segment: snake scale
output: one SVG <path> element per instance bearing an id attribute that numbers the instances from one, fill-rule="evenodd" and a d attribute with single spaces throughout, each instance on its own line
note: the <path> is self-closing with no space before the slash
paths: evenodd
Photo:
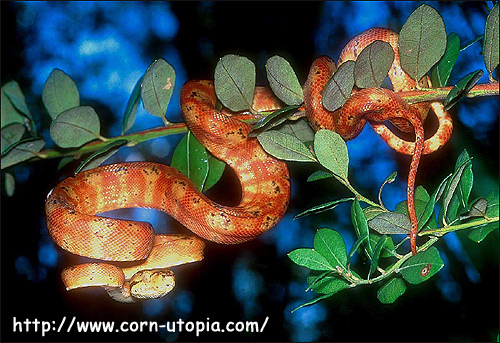
<path id="1" fill-rule="evenodd" d="M 249 137 L 251 126 L 233 117 L 226 111 L 216 111 L 216 97 L 212 81 L 192 80 L 184 85 L 181 92 L 181 106 L 187 126 L 195 136 L 213 155 L 222 160 L 234 170 L 241 183 L 242 193 L 240 204 L 232 207 L 224 206 L 209 199 L 195 187 L 193 183 L 178 171 L 163 164 L 148 162 L 132 162 L 112 164 L 81 172 L 60 182 L 48 195 L 46 201 L 46 218 L 48 230 L 53 240 L 62 248 L 77 255 L 102 260 L 106 262 L 85 263 L 65 268 L 61 274 L 67 290 L 89 286 L 103 286 L 116 301 L 131 302 L 135 299 L 160 297 L 168 293 L 176 283 L 170 267 L 203 259 L 204 241 L 195 236 L 156 234 L 149 223 L 114 219 L 95 215 L 116 209 L 138 207 L 156 209 L 167 213 L 201 238 L 222 244 L 236 244 L 253 239 L 272 228 L 286 212 L 290 196 L 289 174 L 285 163 L 274 158 L 265 152 L 255 138 Z M 314 61 L 304 88 L 304 108 L 308 119 L 315 130 L 329 129 L 338 133 L 346 140 L 356 138 L 367 121 L 394 150 L 412 156 L 407 189 L 408 208 L 412 225 L 411 236 L 412 251 L 416 252 L 416 220 L 413 197 L 415 177 L 421 154 L 431 153 L 446 143 L 451 134 L 452 122 L 440 103 L 423 103 L 408 105 L 396 92 L 415 89 L 415 83 L 400 67 L 397 41 L 397 34 L 387 29 L 375 28 L 366 31 L 353 38 L 342 51 L 339 61 L 355 60 L 364 47 L 376 40 L 387 41 L 393 48 L 395 55 L 389 74 L 394 89 L 374 88 L 355 90 L 342 108 L 334 112 L 327 111 L 322 105 L 322 90 L 335 69 L 335 64 L 329 57 L 323 56 Z M 280 108 L 279 103 L 268 89 L 256 88 L 253 108 L 258 111 Z M 431 106 L 439 120 L 439 127 L 433 136 L 425 141 L 422 125 Z M 402 140 L 384 124 L 388 120 L 402 132 L 416 132 L 415 143 Z M 126 268 L 115 265 L 115 261 L 138 261 L 135 265 Z M 423 86 L 428 86 L 427 77 L 420 81 Z"/>

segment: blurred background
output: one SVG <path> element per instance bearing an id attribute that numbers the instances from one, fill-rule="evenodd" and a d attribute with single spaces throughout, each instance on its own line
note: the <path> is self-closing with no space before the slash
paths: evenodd
<path id="1" fill-rule="evenodd" d="M 289 163 L 292 180 L 292 198 L 287 214 L 276 227 L 257 239 L 237 246 L 223 246 L 208 242 L 203 262 L 174 268 L 178 285 L 168 297 L 131 304 L 115 303 L 101 288 L 65 292 L 60 276 L 62 268 L 83 260 L 56 247 L 48 235 L 44 215 L 44 200 L 51 188 L 74 171 L 79 163 L 72 163 L 57 173 L 57 159 L 10 168 L 16 179 L 15 195 L 8 198 L 2 190 L 1 207 L 1 340 L 14 341 L 138 341 L 462 341 L 497 341 L 499 316 L 498 229 L 479 245 L 469 240 L 464 232 L 447 235 L 437 246 L 446 266 L 429 281 L 417 286 L 409 286 L 405 294 L 392 305 L 382 305 L 376 298 L 377 286 L 345 290 L 322 302 L 291 313 L 292 309 L 316 296 L 311 292 L 305 292 L 307 270 L 292 263 L 286 255 L 293 249 L 312 246 L 314 233 L 319 227 L 330 227 L 341 233 L 349 250 L 355 239 L 350 217 L 350 203 L 321 214 L 293 220 L 294 215 L 314 205 L 350 195 L 343 186 L 332 180 L 304 182 L 317 167 L 307 164 Z M 267 85 L 264 66 L 267 59 L 277 53 L 289 61 L 303 84 L 313 60 L 323 53 L 337 59 L 341 49 L 353 36 L 371 27 L 382 26 L 398 31 L 412 11 L 423 3 L 433 6 L 443 17 L 447 32 L 457 32 L 463 44 L 482 34 L 490 2 L 375 2 L 1 2 L 2 85 L 11 80 L 19 82 L 40 132 L 47 141 L 47 148 L 53 147 L 48 131 L 51 120 L 40 99 L 43 86 L 52 69 L 59 68 L 71 76 L 79 88 L 82 105 L 92 105 L 100 116 L 103 136 L 119 136 L 128 98 L 136 82 L 155 59 L 161 56 L 174 67 L 178 78 L 166 117 L 173 122 L 183 121 L 178 100 L 182 84 L 189 79 L 211 79 L 218 59 L 228 53 L 244 55 L 256 64 L 258 84 Z M 498 97 L 465 100 L 452 109 L 454 131 L 450 142 L 438 152 L 422 159 L 416 181 L 431 193 L 451 171 L 458 156 L 465 147 L 473 158 L 474 186 L 470 199 L 498 190 Z M 12 319 L 35 319 L 59 322 L 63 316 L 84 320 L 155 320 L 161 324 L 181 318 L 186 321 L 208 321 L 269 320 L 263 333 L 203 333 L 199 338 L 190 332 L 125 333 L 50 333 L 42 339 L 40 332 L 12 333 Z M 363 194 L 375 200 L 382 181 L 394 170 L 398 171 L 397 181 L 384 187 L 383 202 L 390 209 L 406 198 L 405 189 L 410 158 L 393 152 L 367 125 L 361 135 L 348 143 L 351 182 Z M 141 143 L 133 148 L 123 148 L 104 163 L 146 160 L 169 164 L 173 151 L 182 134 Z M 169 216 L 150 210 L 116 211 L 113 215 L 151 222 L 157 232 L 190 233 Z M 486 74 L 479 83 L 488 82 L 480 44 L 476 43 L 460 55 L 450 80 L 451 85 L 470 72 L 482 68 Z M 238 185 L 232 172 L 226 168 L 223 179 L 208 193 L 214 200 L 229 204 L 238 202 Z M 161 119 L 145 113 L 141 104 L 132 132 L 163 125 Z M 436 123 L 431 115 L 425 127 L 431 133 Z"/>

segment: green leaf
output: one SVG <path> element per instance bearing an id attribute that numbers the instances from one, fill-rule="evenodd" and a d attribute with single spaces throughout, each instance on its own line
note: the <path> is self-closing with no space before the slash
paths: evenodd
<path id="1" fill-rule="evenodd" d="M 368 237 L 364 236 L 365 237 L 358 238 L 351 247 L 351 248 L 348 255 L 348 266 L 350 266 L 352 257 L 353 257 L 354 253 L 356 253 L 362 244 L 366 241 Z"/>
<path id="2" fill-rule="evenodd" d="M 311 288 L 312 285 L 329 275 L 331 275 L 335 272 L 331 271 L 323 271 L 311 270 L 308 275 L 306 280 L 308 285 L 308 286 L 305 291 L 308 292 Z"/>
<path id="3" fill-rule="evenodd" d="M 431 68 L 435 64 L 439 61 L 445 52 L 447 39 L 444 22 L 439 13 L 431 6 L 424 4 L 413 11 L 404 24 L 400 32 L 398 42 L 401 65 L 403 69 L 416 81 L 420 80 Z"/>
<path id="4" fill-rule="evenodd" d="M 484 37 L 483 46 L 483 56 L 486 68 L 490 75 L 490 81 L 493 81 L 492 74 L 494 70 L 499 64 L 499 6 L 497 2 L 490 12 L 486 20 Z"/>
<path id="5" fill-rule="evenodd" d="M 404 279 L 411 284 L 418 284 L 427 280 L 439 271 L 444 265 L 438 251 L 434 246 L 425 251 L 420 252 L 410 258 L 405 262 L 404 262 L 399 271 Z"/>
<path id="6" fill-rule="evenodd" d="M 492 192 L 486 198 L 487 202 L 488 200 L 488 205 L 486 211 L 486 215 L 490 218 L 498 217 L 499 215 L 499 195 Z"/>
<path id="7" fill-rule="evenodd" d="M 312 269 L 306 279 L 308 286 L 305 290 L 305 292 L 308 292 L 312 287 L 315 284 L 319 281 L 327 276 L 331 275 L 335 272 L 331 271 L 312 271 Z"/>
<path id="8" fill-rule="evenodd" d="M 116 153 L 118 152 L 118 148 L 115 148 L 111 149 L 107 152 L 99 155 L 95 157 L 80 169 L 82 171 L 90 170 L 99 166 Z M 75 173 L 76 175 L 76 170 Z"/>
<path id="9" fill-rule="evenodd" d="M 367 258 L 371 260 L 373 255 L 373 250 L 369 238 L 369 233 L 367 221 L 363 211 L 357 198 L 355 198 L 352 205 L 351 210 L 351 217 L 357 237 L 361 239 L 364 239 L 363 244 L 365 253 Z"/>
<path id="10" fill-rule="evenodd" d="M 420 231 L 427 223 L 431 217 L 434 212 L 436 202 L 439 200 L 445 190 L 448 179 L 453 175 L 449 174 L 440 184 L 433 193 L 429 200 L 426 204 L 419 221 L 418 222 L 418 230 Z"/>
<path id="11" fill-rule="evenodd" d="M 452 70 L 458 57 L 460 49 L 460 37 L 455 33 L 453 32 L 448 35 L 445 53 L 438 63 L 434 66 L 431 72 L 431 79 L 433 87 L 442 87 L 446 86 Z"/>
<path id="12" fill-rule="evenodd" d="M 457 82 L 455 86 L 451 89 L 446 98 L 444 102 L 444 110 L 447 111 L 450 109 L 470 91 L 484 74 L 484 70 L 477 70 L 470 73 L 465 76 Z"/>
<path id="13" fill-rule="evenodd" d="M 320 164 L 344 180 L 348 180 L 348 169 L 349 159 L 347 147 L 345 142 L 340 135 L 329 130 L 322 129 L 316 132 L 314 142 L 314 147 L 317 158 Z"/>
<path id="14" fill-rule="evenodd" d="M 343 202 L 352 200 L 355 198 L 343 198 L 341 199 L 332 201 L 318 205 L 317 205 L 298 214 L 294 216 L 294 219 L 312 214 L 315 214 L 323 212 L 334 209 L 337 205 Z"/>
<path id="15" fill-rule="evenodd" d="M 14 194 L 15 188 L 15 181 L 14 177 L 11 173 L 5 172 L 4 175 L 5 176 L 4 183 L 4 188 L 7 196 L 10 197 Z"/>
<path id="16" fill-rule="evenodd" d="M 377 268 L 379 259 L 382 251 L 387 241 L 387 237 L 386 235 L 382 235 L 375 246 L 373 252 L 372 258 L 368 275 L 368 279 L 374 273 Z"/>
<path id="17" fill-rule="evenodd" d="M 19 123 L 11 123 L 2 128 L 1 133 L 1 152 L 2 154 L 11 146 L 19 141 L 20 141 L 26 130 L 25 126 Z"/>
<path id="18" fill-rule="evenodd" d="M 209 155 L 208 161 L 208 165 L 209 167 L 207 177 L 202 191 L 206 191 L 212 187 L 219 181 L 223 174 L 226 164 L 226 163 L 222 161 L 211 155 Z"/>
<path id="19" fill-rule="evenodd" d="M 371 229 L 381 234 L 408 234 L 411 228 L 411 224 L 410 220 L 408 216 L 404 214 L 395 212 L 383 212 L 378 215 L 372 219 L 368 221 L 368 224 Z"/>
<path id="20" fill-rule="evenodd" d="M 479 243 L 486 238 L 487 235 L 493 231 L 493 230 L 498 229 L 499 225 L 498 220 L 497 222 L 491 223 L 486 224 L 476 228 L 472 229 L 468 235 L 468 238 L 477 243 Z"/>
<path id="21" fill-rule="evenodd" d="M 319 180 L 333 177 L 333 174 L 329 172 L 321 170 L 318 170 L 316 171 L 308 177 L 307 182 L 310 182 Z"/>
<path id="22" fill-rule="evenodd" d="M 57 145 L 63 148 L 71 148 L 78 147 L 95 139 L 100 137 L 100 123 L 98 115 L 92 107 L 88 106 L 77 106 L 79 107 L 74 107 L 61 113 L 53 120 L 50 126 L 50 135 Z"/>
<path id="23" fill-rule="evenodd" d="M 460 220 L 462 220 L 477 217 L 486 217 L 486 212 L 488 205 L 488 201 L 484 198 L 479 198 L 471 203 L 469 211 L 465 213 L 466 214 L 460 216 Z"/>
<path id="24" fill-rule="evenodd" d="M 470 192 L 471 192 L 473 184 L 473 180 L 472 163 L 468 163 L 464 169 L 460 178 L 459 183 L 449 205 L 447 210 L 448 214 L 447 219 L 451 221 L 457 217 L 458 212 L 460 208 L 466 209 L 469 201 Z M 462 164 L 466 162 L 470 159 L 469 155 L 465 149 L 458 158 L 455 166 L 455 170 L 458 170 Z"/>
<path id="25" fill-rule="evenodd" d="M 499 215 L 499 195 L 492 192 L 485 198 L 488 202 L 487 210 L 486 211 L 486 215 L 491 218 L 500 216 Z"/>
<path id="26" fill-rule="evenodd" d="M 329 270 L 335 270 L 326 259 L 325 257 L 318 252 L 313 249 L 301 248 L 292 251 L 287 255 L 292 261 L 298 265 L 306 267 L 312 270 L 324 271 Z"/>
<path id="27" fill-rule="evenodd" d="M 2 130 L 6 126 L 10 124 L 15 123 L 24 124 L 24 117 L 21 112 L 16 109 L 9 98 L 6 92 L 7 86 L 11 83 L 8 83 L 1 87 L 1 124 Z M 10 81 L 13 82 L 15 81 Z"/>
<path id="28" fill-rule="evenodd" d="M 460 182 L 457 191 L 458 196 L 462 206 L 466 208 L 469 201 L 469 197 L 472 189 L 473 184 L 473 180 L 472 163 L 468 163 L 465 168 L 460 179 Z M 458 158 L 456 162 L 455 169 L 459 169 L 462 164 L 466 162 L 471 158 L 465 148 Z"/>
<path id="29" fill-rule="evenodd" d="M 357 87 L 361 88 L 380 87 L 387 76 L 390 68 L 394 59 L 394 52 L 390 44 L 384 41 L 376 40 L 371 43 L 363 49 L 356 59 L 354 71 L 355 81 Z"/>
<path id="30" fill-rule="evenodd" d="M 345 102 L 350 96 L 355 83 L 354 73 L 355 63 L 354 61 L 346 61 L 340 65 L 333 75 L 327 83 L 324 88 L 322 99 L 323 106 L 330 111 L 334 111 L 342 107 Z"/>
<path id="31" fill-rule="evenodd" d="M 377 297 L 382 304 L 388 304 L 392 303 L 406 291 L 406 285 L 404 281 L 400 278 L 393 278 L 386 283 L 379 289 L 377 293 Z"/>
<path id="32" fill-rule="evenodd" d="M 310 289 L 317 293 L 322 294 L 329 294 L 331 295 L 349 287 L 349 283 L 344 279 L 336 275 L 328 275 L 320 278 L 312 276 L 307 276 L 307 281 L 310 285 Z"/>
<path id="33" fill-rule="evenodd" d="M 175 71 L 169 63 L 160 57 L 150 65 L 144 74 L 141 87 L 141 96 L 144 109 L 151 114 L 164 119 L 170 99 L 172 95 L 175 83 L 176 75 Z"/>
<path id="34" fill-rule="evenodd" d="M 1 124 L 2 128 L 11 123 L 23 123 L 28 129 L 33 136 L 36 136 L 36 126 L 26 103 L 24 95 L 16 81 L 10 81 L 3 85 L 1 89 L 2 98 L 1 99 L 2 104 L 1 111 Z"/>
<path id="35" fill-rule="evenodd" d="M 314 131 L 305 120 L 301 119 L 296 121 L 287 123 L 281 126 L 277 131 L 284 133 L 294 136 L 302 142 L 304 143 L 311 142 L 314 140 L 315 135 Z"/>
<path id="36" fill-rule="evenodd" d="M 470 239 L 477 243 L 479 243 L 491 232 L 499 227 L 499 221 L 494 221 L 494 222 L 486 224 L 471 230 L 468 236 Z M 487 217 L 492 218 L 499 216 L 499 199 L 498 195 L 492 192 L 485 198 L 488 204 L 485 212 Z"/>
<path id="37" fill-rule="evenodd" d="M 479 216 L 483 217 L 486 216 L 486 212 L 488 208 L 488 201 L 484 198 L 480 198 L 475 201 L 471 203 L 470 207 L 469 212 L 468 212 L 470 216 Z"/>
<path id="38" fill-rule="evenodd" d="M 192 181 L 199 190 L 203 189 L 203 186 L 207 178 L 209 166 L 208 161 L 208 154 L 204 147 L 195 137 L 191 132 L 188 132 L 180 141 L 174 151 L 171 163 L 171 167 L 175 168 Z"/>
<path id="39" fill-rule="evenodd" d="M 290 115 L 286 115 L 277 117 L 269 122 L 267 126 L 262 129 L 258 131 L 254 131 L 249 133 L 249 137 L 256 137 L 261 133 L 265 131 L 267 131 L 275 127 L 278 127 L 289 119 L 288 116 Z M 281 127 L 277 129 L 279 132 Z"/>
<path id="40" fill-rule="evenodd" d="M 415 201 L 418 201 L 425 204 L 426 203 L 430 200 L 430 196 L 425 188 L 421 185 L 420 185 L 415 189 L 415 193 L 414 197 Z M 403 213 L 407 214 L 407 212 L 400 212 L 397 208 L 400 206 L 402 206 L 402 203 L 400 203 L 396 205 L 396 212 Z M 405 204 L 405 209 L 406 207 L 406 202 Z"/>
<path id="41" fill-rule="evenodd" d="M 415 206 L 415 210 L 417 218 L 417 222 L 419 223 L 421 222 L 427 205 L 431 198 L 428 193 L 423 186 L 420 185 L 416 188 L 414 198 Z M 407 200 L 398 203 L 395 207 L 395 212 L 404 214 L 408 216 Z M 423 226 L 425 230 L 433 229 L 437 228 L 437 223 L 431 212 L 431 217 L 430 215 L 431 221 L 427 220 L 425 225 Z"/>
<path id="42" fill-rule="evenodd" d="M 380 255 L 380 257 L 386 258 L 389 257 L 393 257 L 396 249 L 393 241 L 391 237 L 389 236 L 384 236 L 387 238 L 385 240 L 382 244 L 382 249 Z M 376 247 L 378 243 L 379 243 L 383 236 L 380 236 L 376 234 L 370 233 L 369 237 L 371 245 Z"/>
<path id="43" fill-rule="evenodd" d="M 256 131 L 260 131 L 260 129 L 266 128 L 268 129 L 274 126 L 268 125 L 272 122 L 276 122 L 275 121 L 281 118 L 286 118 L 286 114 L 287 115 L 296 111 L 298 107 L 299 106 L 287 106 L 282 108 L 275 111 L 269 115 L 266 116 L 260 120 L 255 124 L 253 126 L 249 136 L 253 137 L 257 135 Z"/>
<path id="44" fill-rule="evenodd" d="M 130 129 L 133 125 L 135 121 L 137 110 L 141 97 L 141 88 L 143 80 L 143 76 L 141 76 L 135 85 L 127 103 L 123 119 L 122 131 L 122 135 Z"/>
<path id="45" fill-rule="evenodd" d="M 455 219 L 456 215 L 456 209 L 449 217 L 448 212 L 452 198 L 459 185 L 461 179 L 464 171 L 469 164 L 471 164 L 471 159 L 469 159 L 462 161 L 459 166 L 455 169 L 453 174 L 449 181 L 447 182 L 447 186 L 444 195 L 443 204 L 441 214 L 443 214 L 439 217 L 452 221 L 451 220 Z"/>
<path id="46" fill-rule="evenodd" d="M 36 155 L 45 145 L 45 141 L 41 138 L 27 138 L 29 139 L 22 140 L 18 142 L 12 146 L 2 155 L 1 160 L 1 170 L 11 166 L 30 159 L 36 156 Z"/>
<path id="47" fill-rule="evenodd" d="M 32 121 L 31 114 L 26 104 L 25 97 L 20 88 L 18 83 L 15 81 L 10 81 L 3 86 L 2 89 L 14 107 L 23 115 L 28 118 Z"/>
<path id="48" fill-rule="evenodd" d="M 395 181 L 395 180 L 397 176 L 397 171 L 393 171 L 393 172 L 389 174 L 386 178 L 383 183 L 386 184 L 384 183 L 389 183 L 389 184 Z"/>
<path id="49" fill-rule="evenodd" d="M 276 55 L 268 59 L 265 67 L 269 84 L 274 94 L 287 105 L 300 105 L 304 100 L 302 88 L 296 75 L 293 69 L 287 60 L 280 56 Z"/>
<path id="50" fill-rule="evenodd" d="M 56 68 L 52 70 L 44 85 L 42 93 L 42 98 L 44 105 L 53 120 L 61 113 L 67 110 L 80 105 L 80 99 L 79 92 L 75 83 L 64 71 Z"/>
<path id="51" fill-rule="evenodd" d="M 303 307 L 309 306 L 314 304 L 320 301 L 330 297 L 336 293 L 328 293 L 330 294 L 326 294 L 307 302 L 299 306 L 290 312 L 292 313 Z"/>
<path id="52" fill-rule="evenodd" d="M 257 138 L 264 150 L 276 158 L 289 161 L 308 162 L 316 162 L 315 158 L 309 149 L 299 139 L 292 135 L 274 130 L 264 132 L 258 135 Z"/>
<path id="53" fill-rule="evenodd" d="M 120 139 L 109 144 L 94 152 L 88 156 L 85 160 L 80 163 L 79 167 L 75 170 L 74 174 L 77 174 L 78 172 L 95 168 L 105 161 L 107 159 L 117 152 L 120 147 L 128 143 L 127 139 Z"/>
<path id="54" fill-rule="evenodd" d="M 331 229 L 326 228 L 318 229 L 314 237 L 314 250 L 321 254 L 328 261 L 330 265 L 336 269 L 340 268 L 345 271 L 347 263 L 347 253 L 345 244 L 343 239 L 341 235 L 336 231 Z"/>
<path id="55" fill-rule="evenodd" d="M 215 90 L 217 96 L 224 106 L 235 112 L 252 109 L 252 106 L 254 93 L 256 72 L 254 63 L 245 57 L 231 54 L 222 57 L 217 64 L 215 70 L 214 82 Z"/>

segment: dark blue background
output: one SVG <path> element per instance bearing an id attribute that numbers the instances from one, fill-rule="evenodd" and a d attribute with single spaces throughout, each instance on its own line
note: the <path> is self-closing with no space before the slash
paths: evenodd
<path id="1" fill-rule="evenodd" d="M 493 340 L 498 333 L 498 229 L 479 245 L 469 241 L 463 233 L 447 235 L 438 246 L 446 265 L 438 275 L 422 285 L 409 287 L 405 295 L 392 305 L 381 305 L 376 298 L 377 286 L 346 290 L 321 303 L 290 313 L 293 308 L 314 297 L 311 292 L 305 293 L 307 270 L 291 263 L 286 254 L 295 248 L 311 246 L 316 227 L 331 227 L 341 232 L 349 249 L 354 239 L 348 203 L 322 215 L 292 220 L 294 215 L 311 206 L 350 194 L 335 181 L 304 182 L 316 167 L 291 162 L 292 198 L 288 213 L 276 227 L 258 239 L 235 247 L 208 243 L 204 262 L 175 268 L 178 281 L 176 289 L 166 298 L 127 305 L 116 303 L 101 289 L 65 292 L 60 277 L 60 269 L 81 260 L 54 245 L 46 231 L 43 205 L 46 194 L 57 182 L 71 174 L 77 163 L 56 173 L 57 161 L 42 161 L 12 169 L 17 181 L 15 195 L 8 199 L 2 191 L 2 323 L 2 338 L 6 340 L 40 340 L 40 333 L 12 333 L 12 317 L 59 321 L 64 316 L 76 316 L 78 320 L 155 320 L 161 323 L 171 320 L 261 320 L 270 317 L 266 330 L 258 334 L 204 334 L 198 338 L 193 333 L 49 334 L 46 339 L 55 341 L 92 340 L 250 340 L 254 341 L 369 340 Z M 383 26 L 399 31 L 407 16 L 423 2 L 152 2 L 22 2 L 2 4 L 2 85 L 13 78 L 19 82 L 42 135 L 50 142 L 48 131 L 50 120 L 40 99 L 44 83 L 53 68 L 60 68 L 70 75 L 78 85 L 82 104 L 93 106 L 100 115 L 103 136 L 119 136 L 125 106 L 136 81 L 155 58 L 162 57 L 175 67 L 177 79 L 167 116 L 170 121 L 183 121 L 179 106 L 179 95 L 182 84 L 192 78 L 211 79 L 218 59 L 229 52 L 244 55 L 256 63 L 258 84 L 266 84 L 264 66 L 267 58 L 277 53 L 289 60 L 303 83 L 310 65 L 318 55 L 327 54 L 336 59 L 344 44 L 357 33 L 374 26 Z M 498 190 L 498 97 L 464 101 L 452 110 L 455 127 L 451 141 L 440 151 L 422 159 L 416 183 L 432 191 L 451 170 L 460 153 L 465 147 L 474 158 L 475 187 L 471 198 Z M 348 143 L 351 182 L 364 194 L 374 199 L 382 182 L 391 171 L 398 170 L 398 180 L 384 189 L 384 203 L 390 209 L 405 198 L 406 176 L 410 159 L 391 150 L 367 126 L 359 137 Z M 483 3 L 450 3 L 424 2 L 436 8 L 444 18 L 447 33 L 457 32 L 463 44 L 483 33 L 486 13 Z M 123 148 L 107 162 L 147 160 L 168 163 L 181 134 L 143 143 L 133 148 Z M 484 68 L 480 43 L 461 54 L 450 80 L 452 84 L 471 71 Z M 118 215 L 152 222 L 158 232 L 187 232 L 167 216 L 153 211 L 133 210 Z M 209 194 L 217 200 L 235 203 L 239 194 L 232 173 L 226 170 L 223 180 Z M 141 106 L 132 132 L 162 125 L 161 120 L 146 113 Z M 432 130 L 433 123 L 431 118 L 426 128 Z M 486 71 L 481 83 L 487 82 Z"/>

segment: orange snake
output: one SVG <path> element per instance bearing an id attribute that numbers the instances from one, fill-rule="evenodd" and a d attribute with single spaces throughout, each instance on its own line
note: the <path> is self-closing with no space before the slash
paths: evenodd
<path id="1" fill-rule="evenodd" d="M 323 56 L 315 60 L 310 70 L 304 89 L 304 105 L 307 117 L 315 130 L 328 129 L 337 132 L 346 140 L 355 138 L 361 131 L 367 120 L 374 129 L 392 148 L 401 153 L 412 156 L 407 186 L 407 204 L 411 225 L 410 238 L 412 253 L 416 254 L 416 241 L 418 225 L 414 203 L 414 188 L 417 169 L 422 154 L 428 154 L 437 150 L 447 142 L 451 135 L 453 126 L 451 118 L 440 102 L 426 102 L 408 105 L 396 92 L 414 90 L 417 84 L 402 68 L 400 63 L 397 33 L 385 28 L 372 28 L 361 33 L 349 41 L 340 54 L 339 65 L 348 60 L 355 60 L 361 51 L 375 40 L 385 41 L 391 45 L 394 51 L 394 59 L 388 74 L 393 86 L 393 91 L 383 88 L 369 88 L 355 91 L 339 111 L 330 112 L 322 106 L 322 92 L 324 87 L 335 69 L 335 63 L 329 57 Z M 423 123 L 427 116 L 430 106 L 438 118 L 439 126 L 433 136 L 424 141 Z M 410 142 L 403 140 L 394 134 L 382 121 L 389 121 L 402 132 L 410 132 L 415 131 L 415 142 Z M 427 87 L 431 80 L 426 76 L 420 80 L 420 85 Z"/>
<path id="2" fill-rule="evenodd" d="M 204 242 L 195 236 L 173 235 L 156 235 L 149 223 L 106 218 L 96 214 L 120 208 L 140 207 L 157 209 L 168 213 L 197 235 L 211 241 L 227 244 L 235 244 L 253 239 L 270 229 L 281 219 L 287 208 L 290 195 L 289 175 L 285 163 L 277 160 L 266 153 L 255 138 L 248 137 L 251 126 L 215 109 L 216 97 L 212 81 L 188 81 L 181 90 L 181 106 L 187 126 L 196 137 L 210 152 L 233 168 L 241 183 L 242 193 L 240 204 L 231 208 L 214 202 L 198 191 L 192 182 L 176 170 L 166 165 L 149 162 L 133 162 L 108 165 L 82 172 L 59 183 L 48 195 L 46 201 L 47 229 L 55 242 L 67 251 L 83 256 L 112 262 L 84 263 L 64 269 L 62 275 L 66 290 L 89 286 L 103 286 L 116 301 L 130 302 L 135 298 L 163 296 L 173 288 L 175 283 L 170 267 L 203 259 Z M 381 88 L 360 90 L 354 93 L 341 109 L 332 113 L 323 108 L 321 102 L 322 90 L 336 66 L 329 57 L 320 57 L 313 64 L 304 88 L 304 105 L 308 119 L 316 130 L 326 128 L 337 132 L 346 140 L 357 136 L 367 120 L 391 147 L 402 153 L 413 155 L 408 182 L 408 205 L 412 226 L 412 251 L 416 237 L 416 221 L 413 198 L 415 176 L 421 151 L 425 154 L 434 151 L 446 142 L 451 133 L 451 120 L 440 103 L 409 105 L 392 91 Z M 395 51 L 395 58 L 389 74 L 395 91 L 414 89 L 415 83 L 400 69 L 397 48 L 397 34 L 387 29 L 371 29 L 353 38 L 346 46 L 340 56 L 340 62 L 355 58 L 365 46 L 377 39 L 389 42 Z M 253 108 L 257 110 L 279 109 L 278 103 L 268 90 L 257 88 Z M 436 134 L 424 142 L 422 125 L 430 105 L 434 108 L 440 124 Z M 383 124 L 383 120 L 390 120 L 396 127 L 406 132 L 416 129 L 416 143 L 402 141 Z M 138 261 L 135 266 L 121 268 L 112 261 Z"/>
<path id="3" fill-rule="evenodd" d="M 272 157 L 265 152 L 255 138 L 247 138 L 252 126 L 215 110 L 216 97 L 212 81 L 189 81 L 183 87 L 181 93 L 181 105 L 187 125 L 200 142 L 213 154 L 233 168 L 242 185 L 241 203 L 233 207 L 224 206 L 214 202 L 198 191 L 192 182 L 175 169 L 162 164 L 147 162 L 120 163 L 103 166 L 80 173 L 59 183 L 49 194 L 46 201 L 47 227 L 52 238 L 61 247 L 78 255 L 108 261 L 134 261 L 146 259 L 143 263 L 133 268 L 120 268 L 110 263 L 85 263 L 63 270 L 63 280 L 67 289 L 89 286 L 104 286 L 115 300 L 129 302 L 145 293 L 152 293 L 154 297 L 162 296 L 174 287 L 172 272 L 164 269 L 175 265 L 197 261 L 203 258 L 203 242 L 196 237 L 155 235 L 150 223 L 121 220 L 95 216 L 95 214 L 122 208 L 139 207 L 156 209 L 167 213 L 202 238 L 219 243 L 234 244 L 250 240 L 267 231 L 279 221 L 287 209 L 290 193 L 289 174 L 285 163 Z M 259 88 L 257 100 L 253 107 L 266 110 L 277 102 L 267 92 Z M 152 289 L 144 290 L 149 283 Z"/>

